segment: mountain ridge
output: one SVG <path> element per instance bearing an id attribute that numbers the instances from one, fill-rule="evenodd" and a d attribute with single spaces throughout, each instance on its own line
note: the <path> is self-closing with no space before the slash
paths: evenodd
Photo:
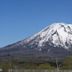
<path id="1" fill-rule="evenodd" d="M 32 61 L 36 62 L 38 59 L 39 63 L 41 60 L 42 62 L 45 61 L 51 61 L 51 59 L 56 59 L 54 58 L 62 59 L 67 56 L 71 54 L 72 54 L 72 47 L 71 49 L 72 43 L 72 26 L 71 24 L 59 23 L 53 23 L 34 35 L 28 38 L 17 42 L 6 46 L 0 49 L 0 57 L 5 57 L 7 56 L 8 58 L 8 55 L 15 58 L 16 56 L 16 59 L 22 60 L 25 61 L 23 60 L 28 61 L 26 60 L 31 61 Z"/>

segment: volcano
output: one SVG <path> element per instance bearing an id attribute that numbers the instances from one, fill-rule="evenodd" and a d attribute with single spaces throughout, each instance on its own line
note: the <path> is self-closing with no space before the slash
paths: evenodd
<path id="1" fill-rule="evenodd" d="M 2 48 L 0 48 L 0 59 L 5 60 L 10 58 L 11 59 L 15 59 L 19 61 L 32 62 L 40 62 L 38 63 L 42 62 L 53 61 L 57 58 L 60 60 L 61 60 L 66 57 L 70 55 L 72 55 L 72 24 L 58 23 L 54 23 L 52 24 L 51 24 L 46 27 L 39 32 L 32 36 L 25 39 L 12 44 L 6 46 Z"/>

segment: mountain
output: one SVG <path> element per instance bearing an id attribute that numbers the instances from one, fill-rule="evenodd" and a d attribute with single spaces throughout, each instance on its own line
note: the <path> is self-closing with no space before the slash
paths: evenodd
<path id="1" fill-rule="evenodd" d="M 50 25 L 45 28 L 39 32 L 32 36 L 23 40 L 17 42 L 13 44 L 11 44 L 0 49 L 0 57 L 2 60 L 9 59 L 9 58 L 16 59 L 20 61 L 33 62 L 42 62 L 55 61 L 53 60 L 57 59 L 61 60 L 67 56 L 72 54 L 72 47 L 71 49 L 72 45 L 72 26 L 71 24 L 59 23 L 54 23 Z"/>

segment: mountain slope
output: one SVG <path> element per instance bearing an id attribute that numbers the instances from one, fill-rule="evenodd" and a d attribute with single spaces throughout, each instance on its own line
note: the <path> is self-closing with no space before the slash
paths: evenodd
<path id="1" fill-rule="evenodd" d="M 54 60 L 56 58 L 62 59 L 62 58 L 66 57 L 66 56 L 71 54 L 72 52 L 72 47 L 71 49 L 72 45 L 72 25 L 70 24 L 59 23 L 55 23 L 53 24 L 48 26 L 39 32 L 32 36 L 28 38 L 23 40 L 7 46 L 1 49 L 0 50 L 0 57 L 1 57 L 5 56 L 4 57 L 8 56 L 6 57 L 12 56 L 10 57 L 16 58 L 20 60 L 22 60 L 22 59 L 26 61 L 29 60 L 27 61 L 32 61 L 37 62 L 38 59 L 39 62 L 44 61 L 48 61 L 52 59 Z"/>

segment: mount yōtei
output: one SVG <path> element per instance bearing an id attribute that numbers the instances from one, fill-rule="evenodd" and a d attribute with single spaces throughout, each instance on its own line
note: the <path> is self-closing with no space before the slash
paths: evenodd
<path id="1" fill-rule="evenodd" d="M 50 61 L 56 59 L 56 58 L 61 59 L 62 59 L 67 56 L 72 54 L 72 25 L 70 24 L 59 23 L 56 23 L 52 24 L 48 26 L 39 32 L 32 36 L 21 41 L 19 41 L 13 44 L 7 46 L 0 49 L 0 58 L 6 59 L 4 58 L 9 58 L 9 57 L 13 59 L 13 58 L 16 59 L 20 60 L 20 61 L 35 62 L 41 62 Z"/>

